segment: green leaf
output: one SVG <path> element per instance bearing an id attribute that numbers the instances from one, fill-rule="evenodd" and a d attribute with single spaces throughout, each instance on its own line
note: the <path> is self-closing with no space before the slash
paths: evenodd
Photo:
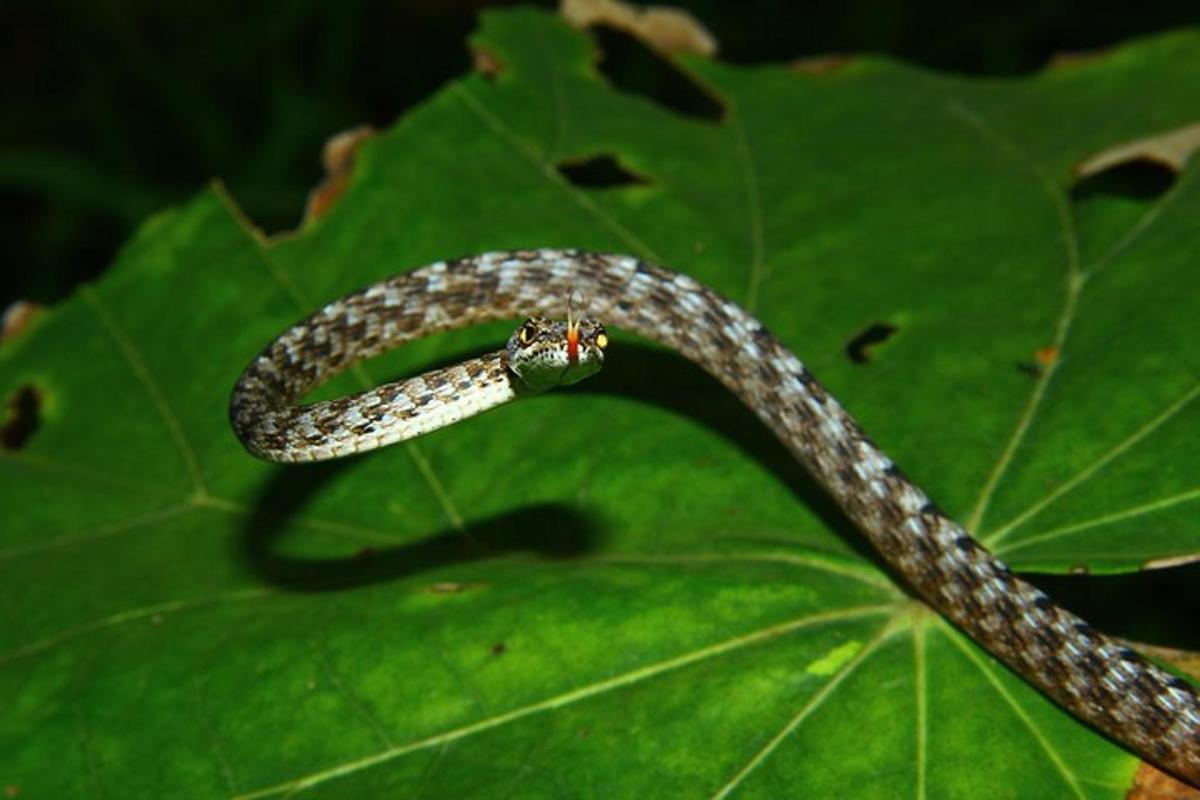
<path id="1" fill-rule="evenodd" d="M 408 115 L 360 152 L 353 182 L 330 214 L 292 237 L 263 240 L 218 187 L 147 223 L 100 282 L 82 289 L 0 350 L 0 397 L 30 386 L 41 401 L 32 438 L 1 456 L 0 782 L 28 796 L 598 796 L 1115 797 L 1124 794 L 1135 760 L 1068 717 L 901 590 L 778 443 L 712 380 L 664 350 L 618 337 L 606 372 L 583 386 L 511 405 L 409 444 L 336 464 L 283 469 L 244 454 L 225 421 L 229 388 L 254 353 L 293 320 L 346 291 L 431 260 L 503 247 L 562 246 L 630 252 L 684 270 L 750 308 L 800 354 L 913 478 L 1017 568 L 1120 570 L 1200 552 L 1197 420 L 1200 356 L 1189 330 L 1200 312 L 1200 200 L 1194 163 L 1160 196 L 1140 200 L 1081 191 L 1070 170 L 1098 150 L 1194 122 L 1200 103 L 1200 35 L 1176 34 L 1134 44 L 1087 64 L 1002 83 L 938 75 L 869 57 L 822 76 L 685 58 L 676 65 L 721 103 L 720 121 L 693 119 L 616 89 L 598 76 L 589 39 L 540 11 L 489 13 L 474 42 L 503 65 L 497 77 L 466 76 Z M 372 362 L 321 392 L 326 397 L 498 343 L 507 329 L 495 326 L 433 338 Z M 604 188 L 574 186 L 558 166 L 607 155 L 642 182 Z M 846 347 L 874 324 L 896 329 L 854 362 Z M 1044 347 L 1058 348 L 1054 365 L 1024 369 Z"/>

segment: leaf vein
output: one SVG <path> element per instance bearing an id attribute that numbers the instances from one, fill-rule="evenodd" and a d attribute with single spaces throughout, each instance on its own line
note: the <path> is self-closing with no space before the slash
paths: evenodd
<path id="1" fill-rule="evenodd" d="M 152 496 L 157 498 L 178 499 L 178 487 L 161 486 L 140 480 L 130 480 L 82 465 L 44 457 L 23 451 L 13 451 L 0 449 L 0 460 L 31 468 L 59 474 L 80 482 L 87 481 L 91 483 Z"/>
<path id="2" fill-rule="evenodd" d="M 956 98 L 949 101 L 950 113 L 1003 151 L 1030 172 L 1054 209 L 1063 240 L 1066 271 L 1066 289 L 1062 306 L 1054 331 L 1053 347 L 1059 358 L 1040 374 L 1008 441 L 985 483 L 966 521 L 966 528 L 971 531 L 978 531 L 994 493 L 1005 475 L 1042 405 L 1049 386 L 1061 363 L 1067 338 L 1076 313 L 1078 298 L 1085 283 L 1085 276 L 1080 270 L 1078 240 L 1070 212 L 1063 194 L 1040 166 L 988 121 Z"/>
<path id="3" fill-rule="evenodd" d="M 554 128 L 547 147 L 546 161 L 551 162 L 555 160 L 565 138 L 565 132 L 568 119 L 561 75 L 548 46 L 544 29 L 536 28 L 534 37 L 538 45 L 538 52 L 545 67 L 545 72 L 549 80 L 553 110 L 552 117 Z"/>
<path id="4" fill-rule="evenodd" d="M 76 532 L 61 534 L 52 538 L 17 544 L 0 550 L 0 561 L 37 553 L 41 553 L 73 545 L 99 540 L 110 536 L 168 520 L 194 510 L 194 505 L 185 502 Z"/>
<path id="5" fill-rule="evenodd" d="M 746 309 L 752 313 L 755 311 L 762 283 L 765 277 L 765 250 L 763 217 L 760 192 L 756 167 L 748 137 L 738 109 L 730 100 L 730 121 L 736 136 L 735 154 L 742 171 L 749 219 L 750 249 L 750 275 L 746 299 Z"/>
<path id="6" fill-rule="evenodd" d="M 269 589 L 257 588 L 234 591 L 211 597 L 163 602 L 122 611 L 77 627 L 66 630 L 0 655 L 0 667 L 37 654 L 64 643 L 90 634 L 117 627 L 124 624 L 147 619 L 156 615 L 167 615 L 196 608 L 230 602 L 258 599 L 278 593 Z"/>
<path id="7" fill-rule="evenodd" d="M 1013 712 L 1047 756 L 1068 785 L 1075 796 L 1081 798 L 1085 796 L 1079 784 L 1078 778 L 1068 766 L 1063 758 L 1037 727 L 1026 711 L 999 681 L 992 670 L 985 664 L 975 650 L 966 644 L 956 630 L 943 630 L 947 637 L 958 649 L 964 653 L 1003 701 Z M 939 625 L 946 629 L 947 623 L 939 619 Z"/>
<path id="8" fill-rule="evenodd" d="M 563 179 L 553 164 L 544 161 L 477 97 L 460 82 L 453 87 L 467 107 L 495 134 L 515 152 L 537 169 L 548 182 L 562 191 L 598 223 L 623 242 L 628 247 L 646 259 L 660 263 L 664 260 L 646 243 L 597 204 L 588 194 L 577 189 Z"/>
<path id="9" fill-rule="evenodd" d="M 1126 519 L 1153 513 L 1173 506 L 1200 499 L 1200 487 L 1141 505 L 1102 515 L 1076 523 L 1059 527 L 1023 539 L 1019 542 L 1006 548 L 1006 555 L 1034 544 L 1056 539 L 1066 535 L 1090 528 L 1097 527 Z"/>
<path id="10" fill-rule="evenodd" d="M 928 703 L 927 668 L 927 646 L 925 625 L 919 623 L 913 626 L 913 638 L 915 677 L 916 723 L 917 776 L 916 794 L 917 800 L 925 800 L 927 795 L 928 749 Z"/>
<path id="11" fill-rule="evenodd" d="M 142 386 L 173 440 L 185 465 L 194 493 L 198 496 L 205 496 L 207 492 L 198 460 L 194 449 L 187 437 L 179 418 L 168 402 L 165 395 L 133 341 L 125 334 L 92 287 L 85 285 L 80 288 L 80 293 L 92 309 L 101 326 L 113 341 L 135 377 Z"/>
<path id="12" fill-rule="evenodd" d="M 1200 382 L 1185 393 L 1111 449 L 1054 490 L 1000 527 L 987 537 L 981 537 L 986 544 L 993 547 L 1007 536 L 1016 528 L 1064 495 L 1086 481 L 1108 464 L 1140 442 L 1173 417 L 1200 395 Z"/>
<path id="13" fill-rule="evenodd" d="M 192 696 L 193 712 L 198 726 L 203 733 L 208 743 L 208 748 L 217 763 L 217 767 L 230 795 L 236 794 L 238 784 L 224 746 L 205 711 L 209 704 L 205 702 L 202 684 L 203 680 L 208 674 L 202 671 L 193 676 L 192 685 Z"/>
<path id="14" fill-rule="evenodd" d="M 759 562 L 782 563 L 809 568 L 850 578 L 864 584 L 898 593 L 896 585 L 878 573 L 868 572 L 853 564 L 845 564 L 813 556 L 803 556 L 790 553 L 764 553 L 718 553 L 638 554 L 589 557 L 580 561 L 587 563 L 673 564 Z"/>
<path id="15" fill-rule="evenodd" d="M 771 740 L 753 756 L 741 770 L 726 784 L 712 796 L 712 800 L 724 800 L 757 768 L 776 750 L 778 746 L 800 726 L 868 656 L 878 649 L 881 643 L 895 634 L 897 629 L 893 626 L 884 626 L 879 633 L 839 670 L 821 690 L 815 694 Z"/>
<path id="16" fill-rule="evenodd" d="M 312 644 L 318 665 L 335 690 L 366 724 L 384 748 L 394 747 L 395 743 L 386 726 L 372 710 L 368 703 L 358 697 L 342 678 L 330 660 L 323 642 L 317 641 Z"/>
<path id="17" fill-rule="evenodd" d="M 1167 192 L 1148 208 L 1121 238 L 1090 265 L 1089 273 L 1094 274 L 1111 262 L 1131 246 L 1155 223 L 1162 214 L 1180 195 L 1197 173 L 1196 168 L 1184 173 Z"/>
<path id="18" fill-rule="evenodd" d="M 404 449 L 426 482 L 430 490 L 438 501 L 452 526 L 460 530 L 465 526 L 463 516 L 415 442 L 410 440 L 402 443 Z M 264 247 L 260 246 L 258 252 L 269 274 L 292 298 L 302 313 L 312 308 L 314 304 L 307 298 L 302 290 L 275 261 Z M 364 390 L 368 389 L 377 384 L 363 364 L 355 364 L 350 368 Z"/>
<path id="19" fill-rule="evenodd" d="M 415 751 L 439 746 L 516 721 L 534 714 L 559 708 L 611 691 L 708 659 L 779 637 L 800 629 L 826 623 L 890 613 L 894 608 L 891 604 L 852 607 L 795 619 L 759 630 L 663 661 L 652 664 L 522 707 L 428 737 L 321 770 L 308 775 L 238 796 L 235 800 L 248 800 L 298 792 L 362 770 L 374 767 Z"/>

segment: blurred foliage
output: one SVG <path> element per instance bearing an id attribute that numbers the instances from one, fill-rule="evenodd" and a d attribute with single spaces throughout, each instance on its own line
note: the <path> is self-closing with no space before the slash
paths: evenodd
<path id="1" fill-rule="evenodd" d="M 19 296 L 50 303 L 101 270 L 138 221 L 158 209 L 180 202 L 213 176 L 224 180 L 252 219 L 270 232 L 293 227 L 299 217 L 307 190 L 320 177 L 320 147 L 331 134 L 366 122 L 382 127 L 471 65 L 464 43 L 481 6 L 509 5 L 479 0 L 411 0 L 407 2 L 280 0 L 249 5 L 228 1 L 165 4 L 142 0 L 26 2 L 0 4 L 0 51 L 3 99 L 0 110 L 0 206 L 9 222 L 0 281 L 0 308 Z M 723 59 L 739 63 L 783 60 L 832 52 L 880 52 L 941 69 L 994 76 L 1036 70 L 1055 52 L 1103 47 L 1136 35 L 1194 23 L 1194 4 L 1154 0 L 1120 8 L 1089 4 L 1086 16 L 1064 1 L 978 2 L 967 12 L 957 3 L 821 2 L 692 0 L 675 4 L 691 9 L 720 39 Z M 614 35 L 603 38 L 612 70 L 644 73 L 644 63 Z"/>

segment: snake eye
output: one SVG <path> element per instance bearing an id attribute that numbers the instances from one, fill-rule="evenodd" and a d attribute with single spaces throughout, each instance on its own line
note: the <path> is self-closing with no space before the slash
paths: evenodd
<path id="1" fill-rule="evenodd" d="M 602 329 L 594 336 L 594 341 L 596 345 L 600 350 L 604 350 L 608 345 L 608 337 L 605 331 Z"/>
<path id="2" fill-rule="evenodd" d="M 527 321 L 520 329 L 518 333 L 518 341 L 523 346 L 528 346 L 537 336 L 537 328 L 532 321 Z"/>

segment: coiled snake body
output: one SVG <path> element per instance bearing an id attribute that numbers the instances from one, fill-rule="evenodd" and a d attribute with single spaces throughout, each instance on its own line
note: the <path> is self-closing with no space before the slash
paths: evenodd
<path id="1" fill-rule="evenodd" d="M 494 252 L 431 265 L 392 278 L 335 301 L 282 334 L 249 365 L 234 389 L 229 410 L 234 431 L 252 454 L 273 461 L 310 461 L 349 455 L 425 433 L 529 391 L 510 363 L 525 340 L 539 339 L 543 331 L 519 329 L 505 351 L 336 400 L 304 406 L 295 404 L 311 389 L 353 363 L 425 335 L 489 321 L 557 312 L 571 296 L 582 296 L 591 315 L 675 349 L 716 377 L 764 422 L 835 499 L 892 567 L 932 606 L 1057 703 L 1139 755 L 1192 784 L 1200 785 L 1200 701 L 1191 686 L 1103 635 L 1013 573 L 942 512 L 864 434 L 855 421 L 781 342 L 745 311 L 693 279 L 632 257 L 561 250 Z M 574 322 L 555 330 L 574 340 L 567 364 L 602 359 L 607 337 L 595 322 Z"/>

